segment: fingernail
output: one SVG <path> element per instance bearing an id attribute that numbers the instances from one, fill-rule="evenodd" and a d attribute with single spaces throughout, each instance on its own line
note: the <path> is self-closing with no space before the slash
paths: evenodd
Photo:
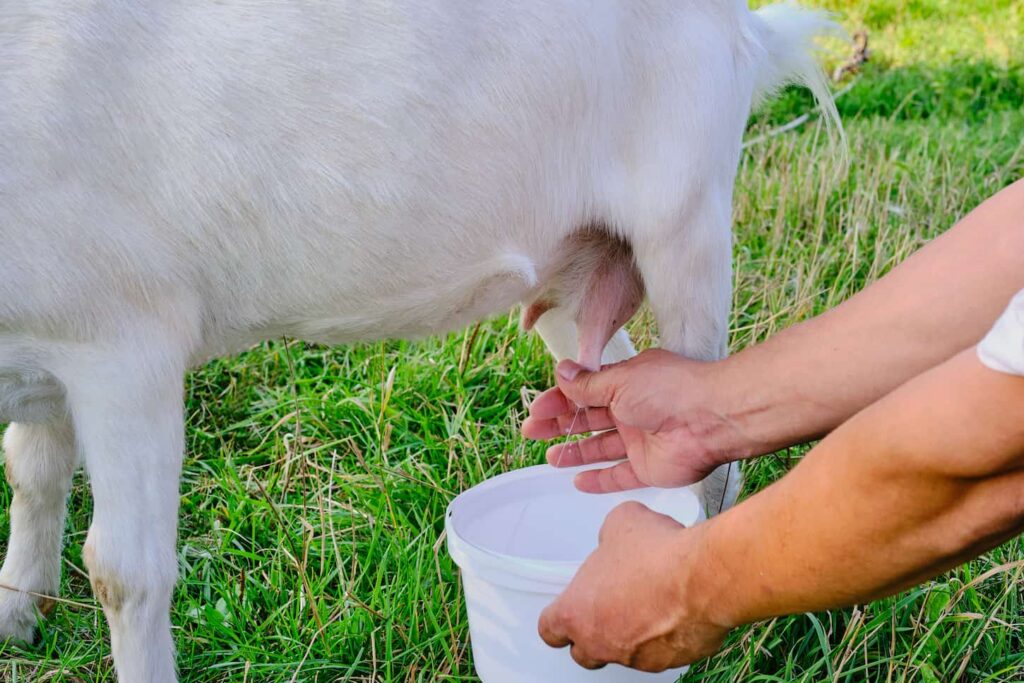
<path id="1" fill-rule="evenodd" d="M 558 375 L 562 378 L 568 381 L 573 381 L 583 368 L 572 360 L 564 360 L 559 363 L 556 370 Z"/>

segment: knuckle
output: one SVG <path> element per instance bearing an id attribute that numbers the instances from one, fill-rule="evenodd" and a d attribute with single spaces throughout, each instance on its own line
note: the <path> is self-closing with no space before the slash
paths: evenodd
<path id="1" fill-rule="evenodd" d="M 570 651 L 571 656 L 577 664 L 586 669 L 591 670 L 595 670 L 603 668 L 607 664 L 590 655 L 579 646 L 574 644 Z"/>
<path id="2" fill-rule="evenodd" d="M 649 509 L 641 503 L 636 501 L 627 501 L 616 506 L 609 515 L 609 520 L 613 519 L 617 522 L 628 521 L 635 518 Z"/>
<path id="3" fill-rule="evenodd" d="M 557 605 L 554 611 L 555 618 L 562 628 L 564 632 L 571 637 L 575 630 L 577 620 L 574 612 L 569 604 L 563 602 Z"/>
<path id="4" fill-rule="evenodd" d="M 559 632 L 556 626 L 555 620 L 551 617 L 551 612 L 546 610 L 542 614 L 538 624 L 538 633 L 540 637 L 548 646 L 557 648 L 563 646 L 562 638 L 558 634 Z"/>
<path id="5" fill-rule="evenodd" d="M 631 522 L 636 516 L 638 509 L 644 509 L 642 504 L 632 501 L 628 501 L 617 506 L 608 514 L 599 532 L 599 542 L 611 535 L 615 535 L 622 527 L 629 526 Z"/>

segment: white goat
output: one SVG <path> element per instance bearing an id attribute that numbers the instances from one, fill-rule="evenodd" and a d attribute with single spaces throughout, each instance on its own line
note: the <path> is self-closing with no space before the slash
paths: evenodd
<path id="1" fill-rule="evenodd" d="M 183 376 L 188 367 L 281 334 L 327 343 L 436 334 L 525 302 L 525 325 L 534 324 L 556 356 L 575 356 L 591 367 L 646 291 L 667 349 L 705 360 L 725 354 L 730 290 L 731 197 L 744 127 L 753 98 L 791 80 L 806 83 L 834 117 L 810 39 L 830 24 L 822 15 L 783 5 L 751 13 L 740 0 L 286 1 L 161 2 L 34 0 L 0 4 L 0 421 L 10 421 L 5 440 L 7 478 L 14 490 L 10 538 L 0 589 L 0 635 L 31 639 L 43 595 L 58 591 L 62 528 L 72 472 L 81 459 L 88 472 L 96 508 L 83 552 L 94 590 L 109 620 L 115 665 L 124 683 L 175 681 L 168 606 L 176 576 L 176 518 L 183 447 Z M 711 506 L 734 500 L 736 484 L 720 475 L 703 493 Z M 625 358 L 633 349 L 620 331 L 605 358 Z"/>

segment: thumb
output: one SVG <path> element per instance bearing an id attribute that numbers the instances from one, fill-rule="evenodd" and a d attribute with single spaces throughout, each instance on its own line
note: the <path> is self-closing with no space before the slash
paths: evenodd
<path id="1" fill-rule="evenodd" d="M 637 501 L 627 501 L 618 505 L 608 513 L 599 531 L 599 542 L 604 543 L 618 539 L 634 538 L 638 532 L 671 531 L 686 528 L 683 524 L 668 515 L 656 511 Z"/>
<path id="2" fill-rule="evenodd" d="M 610 368 L 592 372 L 575 362 L 567 359 L 560 362 L 556 369 L 558 385 L 564 395 L 578 406 L 583 407 L 609 406 L 617 388 L 615 382 L 616 376 L 614 370 Z"/>

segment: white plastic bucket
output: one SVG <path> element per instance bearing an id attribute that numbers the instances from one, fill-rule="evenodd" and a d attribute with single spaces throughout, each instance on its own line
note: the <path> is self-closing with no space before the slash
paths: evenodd
<path id="1" fill-rule="evenodd" d="M 593 672 L 582 668 L 572 660 L 567 649 L 550 649 L 538 636 L 537 624 L 541 611 L 566 587 L 587 556 L 597 547 L 599 529 L 609 511 L 624 501 L 638 501 L 689 526 L 705 518 L 697 497 L 688 489 L 648 489 L 604 495 L 586 494 L 575 490 L 572 479 L 582 468 L 557 469 L 544 464 L 499 475 L 466 491 L 453 500 L 446 513 L 447 549 L 462 571 L 475 667 L 483 683 L 646 683 L 675 681 L 687 668 L 656 674 L 643 673 L 614 665 Z"/>

